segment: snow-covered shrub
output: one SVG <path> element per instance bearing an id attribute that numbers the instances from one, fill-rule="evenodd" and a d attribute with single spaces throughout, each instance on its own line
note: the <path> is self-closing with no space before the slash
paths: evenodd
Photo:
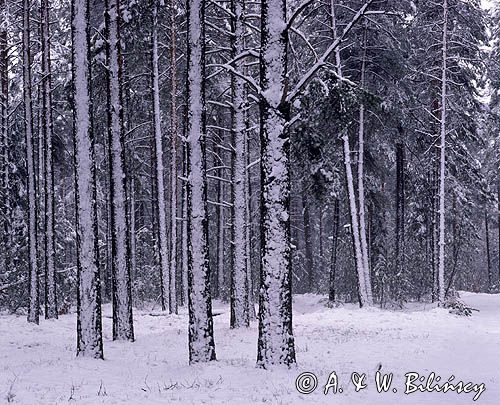
<path id="1" fill-rule="evenodd" d="M 472 308 L 468 306 L 457 298 L 452 298 L 445 302 L 445 308 L 448 308 L 450 313 L 461 316 L 471 316 L 473 311 L 479 311 L 476 309 Z"/>

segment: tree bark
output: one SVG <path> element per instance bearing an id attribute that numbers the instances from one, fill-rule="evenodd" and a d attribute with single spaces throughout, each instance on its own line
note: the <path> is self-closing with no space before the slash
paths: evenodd
<path id="1" fill-rule="evenodd" d="M 74 143 L 76 224 L 77 246 L 77 355 L 103 359 L 100 285 L 98 256 L 98 236 L 96 194 L 96 181 L 94 139 L 92 129 L 90 80 L 91 76 L 90 63 L 90 42 L 89 5 L 88 0 L 72 0 L 72 59 L 74 95 Z"/>

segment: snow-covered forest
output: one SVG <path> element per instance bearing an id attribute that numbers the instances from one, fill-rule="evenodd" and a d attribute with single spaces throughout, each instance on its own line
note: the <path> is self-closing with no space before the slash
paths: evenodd
<path id="1" fill-rule="evenodd" d="M 0 0 L 0 401 L 25 404 L 86 403 L 291 403 L 331 401 L 320 392 L 334 369 L 345 381 L 352 372 L 393 372 L 400 377 L 418 367 L 428 373 L 442 363 L 445 372 L 471 380 L 490 384 L 480 401 L 494 404 L 500 378 L 493 359 L 500 348 L 500 93 L 500 3 L 477 0 Z M 429 394 L 399 397 L 399 403 L 437 403 L 471 402 L 473 395 Z M 321 374 L 318 392 L 309 397 L 295 387 L 302 370 Z M 384 396 L 346 388 L 350 403 L 384 403 Z M 406 363 L 405 343 L 421 353 L 416 363 Z M 444 359 L 458 351 L 466 354 L 447 365 Z"/>

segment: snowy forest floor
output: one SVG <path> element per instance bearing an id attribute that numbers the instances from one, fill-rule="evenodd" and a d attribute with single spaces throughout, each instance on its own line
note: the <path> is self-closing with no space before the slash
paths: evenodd
<path id="1" fill-rule="evenodd" d="M 325 307 L 317 295 L 298 295 L 294 297 L 294 328 L 298 366 L 291 369 L 262 370 L 255 367 L 257 335 L 257 321 L 247 330 L 229 330 L 229 305 L 214 301 L 216 350 L 218 361 L 208 365 L 187 366 L 187 314 L 183 308 L 179 315 L 164 315 L 157 311 L 136 310 L 134 315 L 137 342 L 133 343 L 111 341 L 110 305 L 104 307 L 104 361 L 75 358 L 75 315 L 62 315 L 58 321 L 41 321 L 40 327 L 28 324 L 23 316 L 0 315 L 0 403 L 30 404 L 191 404 L 250 404 L 263 402 L 273 404 L 420 404 L 472 404 L 474 393 L 424 393 L 404 394 L 405 373 L 414 371 L 426 376 L 433 371 L 445 381 L 453 374 L 457 381 L 484 383 L 487 389 L 475 403 L 496 405 L 500 396 L 500 371 L 498 360 L 500 349 L 500 295 L 461 293 L 462 300 L 481 312 L 474 312 L 472 318 L 460 317 L 429 305 L 410 306 L 405 311 L 388 311 L 376 309 L 359 309 L 352 305 L 331 309 Z M 296 376 L 305 371 L 315 372 L 320 383 L 315 392 L 309 395 L 299 394 L 295 388 Z M 393 387 L 399 392 L 377 393 L 373 376 L 380 366 L 383 373 L 394 373 Z M 323 388 L 331 371 L 337 372 L 342 393 L 323 395 Z M 350 379 L 352 372 L 366 373 L 367 388 L 356 393 Z"/>

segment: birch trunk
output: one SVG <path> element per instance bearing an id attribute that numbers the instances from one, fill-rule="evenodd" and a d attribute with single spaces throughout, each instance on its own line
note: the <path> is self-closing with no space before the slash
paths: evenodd
<path id="1" fill-rule="evenodd" d="M 360 237 L 361 251 L 362 255 L 365 284 L 367 303 L 369 306 L 373 305 L 373 300 L 371 284 L 371 276 L 369 259 L 365 212 L 365 202 L 364 179 L 364 116 L 365 108 L 364 104 L 361 104 L 359 114 L 360 125 L 358 135 L 358 144 L 359 148 L 358 155 L 358 193 Z"/>
<path id="2" fill-rule="evenodd" d="M 351 220 L 351 231 L 353 240 L 353 244 L 355 256 L 355 264 L 358 275 L 358 288 L 359 302 L 360 306 L 370 305 L 368 298 L 366 287 L 365 273 L 364 269 L 362 249 L 361 245 L 359 227 L 353 178 L 350 153 L 351 154 L 347 133 L 344 133 L 342 138 L 344 147 L 344 159 L 349 205 Z"/>
<path id="3" fill-rule="evenodd" d="M 74 111 L 74 132 L 75 194 L 77 249 L 77 283 L 78 287 L 77 302 L 77 354 L 83 356 L 103 359 L 100 286 L 98 258 L 98 250 L 95 161 L 94 138 L 92 130 L 90 82 L 91 75 L 90 66 L 90 43 L 89 4 L 88 0 L 72 0 L 72 59 L 74 95 L 75 102 Z"/>
<path id="4" fill-rule="evenodd" d="M 58 318 L 57 307 L 55 265 L 54 212 L 54 181 L 52 148 L 53 128 L 52 109 L 51 78 L 50 19 L 49 0 L 42 0 L 41 4 L 42 38 L 42 97 L 43 101 L 42 116 L 42 133 L 45 146 L 44 167 L 45 190 L 44 195 L 45 199 L 44 244 L 45 276 L 45 317 L 49 319 Z"/>
<path id="5" fill-rule="evenodd" d="M 438 300 L 440 305 L 444 305 L 445 295 L 444 275 L 445 271 L 445 187 L 446 165 L 446 154 L 447 106 L 446 97 L 447 99 L 447 55 L 448 5 L 447 0 L 443 0 L 443 26 L 442 49 L 442 65 L 441 88 L 441 109 L 440 132 L 440 159 L 439 182 L 439 245 L 438 268 Z"/>
<path id="6" fill-rule="evenodd" d="M 358 192 L 360 237 L 366 293 L 367 305 L 373 305 L 373 300 L 371 282 L 371 277 L 369 256 L 365 212 L 365 200 L 364 177 L 364 149 L 365 119 L 365 106 L 363 101 L 360 106 L 359 113 L 358 150 Z M 367 37 L 367 31 L 365 25 L 363 44 L 363 52 L 361 72 L 361 88 L 364 88 L 365 84 L 366 57 Z"/>
<path id="7" fill-rule="evenodd" d="M 169 265 L 167 230 L 166 207 L 166 201 L 164 179 L 163 137 L 161 125 L 160 90 L 159 84 L 158 45 L 158 7 L 157 0 L 153 0 L 152 54 L 153 105 L 154 127 L 155 167 L 155 177 L 157 198 L 155 204 L 158 217 L 157 234 L 157 239 L 159 251 L 159 255 L 160 277 L 162 285 L 162 310 L 170 309 L 170 288 Z"/>
<path id="8" fill-rule="evenodd" d="M 296 363 L 292 323 L 290 212 L 290 187 L 289 136 L 286 125 L 290 114 L 290 106 L 287 100 L 287 58 L 288 36 L 285 0 L 263 0 L 261 10 L 260 84 L 261 90 L 260 110 L 261 124 L 260 132 L 261 144 L 261 225 L 262 239 L 261 250 L 262 254 L 261 283 L 259 302 L 259 332 L 257 362 L 258 366 L 265 368 L 278 364 L 289 365 Z"/>
<path id="9" fill-rule="evenodd" d="M 169 293 L 170 301 L 170 313 L 178 314 L 177 291 L 177 202 L 178 194 L 177 190 L 178 178 L 178 161 L 177 152 L 178 148 L 177 143 L 178 136 L 177 131 L 177 105 L 176 98 L 177 94 L 176 43 L 175 1 L 171 0 L 170 5 L 170 48 L 171 86 L 170 121 L 171 143 L 171 168 L 170 191 L 170 246 L 169 281 L 170 289 Z"/>
<path id="10" fill-rule="evenodd" d="M 122 77 L 122 60 L 120 38 L 120 29 L 121 17 L 120 0 L 106 0 L 106 17 L 108 40 L 107 52 L 108 68 L 108 109 L 110 177 L 111 214 L 112 230 L 112 246 L 113 260 L 112 264 L 113 288 L 113 340 L 134 340 L 130 270 L 130 251 L 129 228 L 127 211 L 125 170 L 123 112 L 121 75 Z"/>
<path id="11" fill-rule="evenodd" d="M 190 363 L 206 362 L 216 359 L 215 346 L 213 335 L 212 309 L 210 291 L 210 274 L 208 250 L 208 221 L 207 198 L 206 169 L 206 126 L 205 93 L 205 0 L 187 0 L 187 29 L 188 33 L 187 54 L 187 109 L 188 122 L 187 131 L 188 155 L 188 196 L 187 213 L 188 227 L 187 231 L 188 251 L 188 285 L 189 326 L 188 331 L 189 339 L 189 357 Z"/>
<path id="12" fill-rule="evenodd" d="M 246 261 L 247 250 L 246 213 L 245 187 L 246 167 L 245 144 L 246 140 L 245 109 L 245 92 L 243 80 L 235 75 L 231 78 L 233 113 L 232 134 L 234 150 L 233 170 L 232 205 L 233 216 L 232 221 L 232 239 L 233 247 L 232 252 L 231 303 L 231 315 L 230 324 L 231 328 L 249 327 L 249 314 L 248 285 Z M 233 33 L 232 46 L 232 59 L 243 52 L 245 32 L 243 22 L 244 2 L 240 0 L 232 0 L 231 5 L 232 16 L 231 20 Z M 234 68 L 239 70 L 241 64 L 236 62 Z"/>
<path id="13" fill-rule="evenodd" d="M 24 110 L 24 122 L 26 146 L 27 176 L 28 204 L 28 235 L 29 257 L 29 299 L 28 322 L 39 323 L 39 276 L 37 260 L 37 246 L 36 201 L 35 168 L 33 138 L 33 123 L 31 69 L 30 44 L 30 0 L 23 0 L 23 6 L 22 10 L 23 14 L 22 48 L 23 54 L 23 88 Z"/>

